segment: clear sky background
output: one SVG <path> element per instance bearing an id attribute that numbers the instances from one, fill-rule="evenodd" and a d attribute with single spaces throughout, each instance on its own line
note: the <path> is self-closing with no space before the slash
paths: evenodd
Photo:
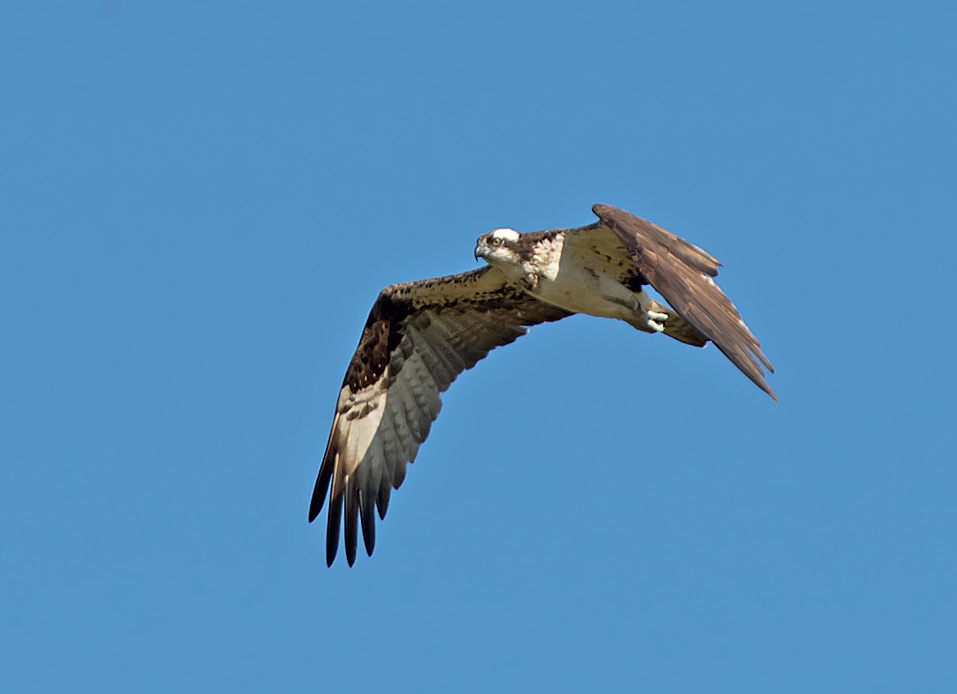
<path id="1" fill-rule="evenodd" d="M 97 1 L 5 3 L 0 11 L 0 457 L 0 690 L 14 692 L 335 691 L 957 692 L 957 458 L 954 454 L 954 242 L 957 183 L 956 9 L 952 2 L 229 3 Z M 307 507 L 341 379 L 376 292 L 386 284 L 468 270 L 475 237 L 501 225 L 524 231 L 591 223 L 594 202 L 612 203 L 653 220 L 711 251 L 726 264 L 719 278 L 775 362 L 776 406 L 712 348 L 697 350 L 608 321 L 579 317 L 537 329 L 460 377 L 378 533 L 376 555 L 324 567 L 324 524 L 306 524 Z"/>

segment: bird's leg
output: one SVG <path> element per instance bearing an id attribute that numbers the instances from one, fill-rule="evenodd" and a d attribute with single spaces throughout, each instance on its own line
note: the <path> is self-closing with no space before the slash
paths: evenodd
<path id="1" fill-rule="evenodd" d="M 637 329 L 651 333 L 664 331 L 664 323 L 670 315 L 664 312 L 664 308 L 658 304 L 642 291 L 634 291 L 626 285 L 600 272 L 590 271 L 590 275 L 594 281 L 594 289 L 608 304 L 596 311 L 592 305 L 591 310 L 578 310 L 591 315 L 620 319 L 628 323 Z"/>
<path id="2" fill-rule="evenodd" d="M 651 330 L 661 333 L 664 329 L 664 321 L 668 319 L 668 314 L 660 311 L 662 307 L 652 299 L 643 291 L 639 291 L 634 293 L 640 309 L 640 314 L 646 326 Z"/>

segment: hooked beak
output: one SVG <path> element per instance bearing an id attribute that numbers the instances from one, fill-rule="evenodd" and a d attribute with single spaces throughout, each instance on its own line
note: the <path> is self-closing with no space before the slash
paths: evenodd
<path id="1" fill-rule="evenodd" d="M 482 244 L 477 243 L 474 250 L 474 255 L 476 262 L 481 258 L 484 257 L 484 252 L 480 252 L 480 250 L 484 250 Z"/>

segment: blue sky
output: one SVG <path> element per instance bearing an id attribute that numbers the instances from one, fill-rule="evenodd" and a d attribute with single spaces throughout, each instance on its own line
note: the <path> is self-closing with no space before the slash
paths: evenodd
<path id="1" fill-rule="evenodd" d="M 0 304 L 4 328 L 0 346 L 0 633 L 4 691 L 457 691 L 846 692 L 955 691 L 956 604 L 953 271 L 957 145 L 953 3 L 520 3 L 144 3 L 102 1 L 7 3 L 0 12 Z M 650 218 L 712 252 L 726 264 L 719 278 L 777 365 L 775 406 L 712 348 L 699 351 L 610 322 L 579 317 L 540 328 L 460 377 L 379 531 L 375 556 L 325 568 L 322 524 L 306 524 L 307 508 L 339 385 L 371 303 L 385 284 L 471 269 L 474 238 L 498 226 L 527 230 L 591 223 L 594 202 L 611 203 Z"/>

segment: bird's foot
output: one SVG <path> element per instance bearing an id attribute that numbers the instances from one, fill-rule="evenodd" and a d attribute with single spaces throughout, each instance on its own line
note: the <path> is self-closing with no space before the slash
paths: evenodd
<path id="1" fill-rule="evenodd" d="M 640 309 L 640 313 L 641 321 L 651 330 L 661 333 L 664 329 L 664 322 L 668 319 L 668 314 L 660 311 L 662 307 L 642 291 L 636 293 Z"/>

